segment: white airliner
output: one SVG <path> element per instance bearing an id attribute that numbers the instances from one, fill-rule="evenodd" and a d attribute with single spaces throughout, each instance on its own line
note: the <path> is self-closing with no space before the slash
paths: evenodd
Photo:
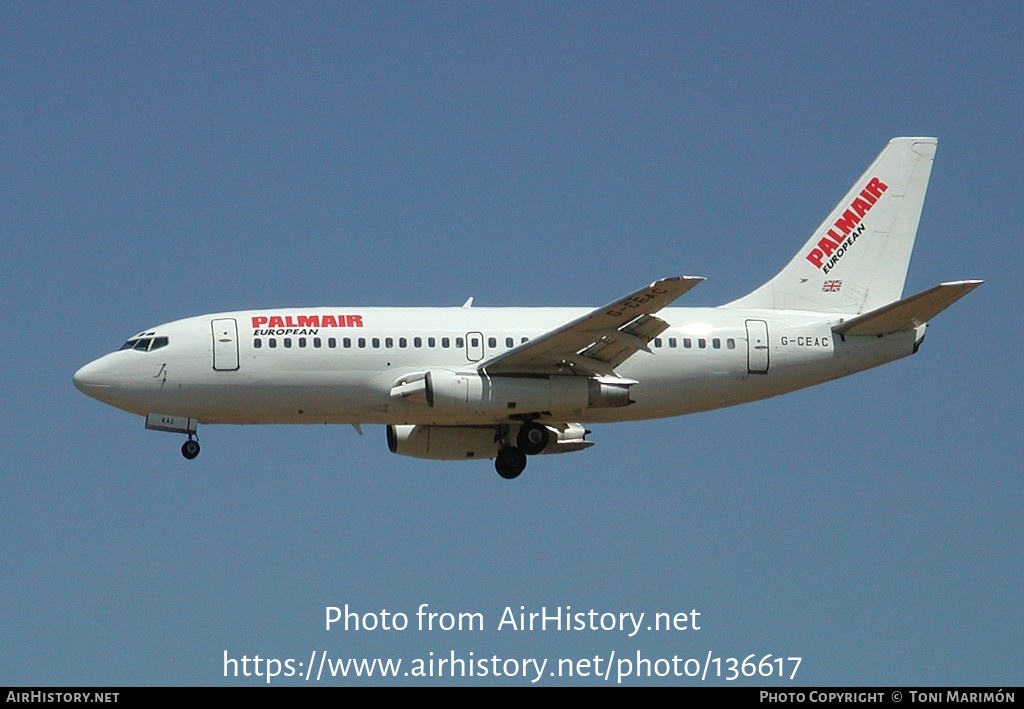
<path id="1" fill-rule="evenodd" d="M 82 393 L 145 418 L 145 428 L 187 434 L 181 453 L 190 460 L 198 455 L 197 424 L 245 424 L 326 423 L 387 425 L 387 444 L 393 453 L 429 459 L 493 459 L 502 478 L 517 478 L 531 455 L 577 451 L 593 445 L 584 424 L 675 416 L 753 401 L 831 380 L 916 353 L 929 320 L 980 284 L 979 279 L 948 282 L 903 299 L 902 293 L 937 144 L 935 137 L 894 138 L 781 272 L 752 293 L 719 307 L 666 308 L 703 279 L 689 276 L 664 278 L 598 308 L 472 307 L 472 298 L 461 307 L 315 307 L 252 310 L 203 315 L 149 328 L 75 373 L 74 384 Z"/>

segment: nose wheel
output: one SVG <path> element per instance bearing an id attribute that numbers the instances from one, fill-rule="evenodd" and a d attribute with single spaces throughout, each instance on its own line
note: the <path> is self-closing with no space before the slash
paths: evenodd
<path id="1" fill-rule="evenodd" d="M 200 452 L 200 446 L 199 441 L 191 437 L 182 445 L 181 450 L 182 456 L 188 460 L 196 458 Z"/>

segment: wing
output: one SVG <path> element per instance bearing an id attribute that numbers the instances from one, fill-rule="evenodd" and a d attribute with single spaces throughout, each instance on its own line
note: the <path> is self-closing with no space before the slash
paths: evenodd
<path id="1" fill-rule="evenodd" d="M 539 374 L 572 373 L 584 375 L 615 376 L 614 368 L 640 350 L 649 351 L 648 343 L 670 326 L 654 314 L 705 279 L 701 277 L 682 276 L 662 279 L 514 348 L 480 363 L 477 368 L 491 374 Z"/>

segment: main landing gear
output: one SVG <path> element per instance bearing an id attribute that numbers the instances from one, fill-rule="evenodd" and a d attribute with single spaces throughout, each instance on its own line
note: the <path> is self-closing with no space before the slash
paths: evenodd
<path id="1" fill-rule="evenodd" d="M 526 466 L 527 460 L 527 456 L 519 447 L 507 446 L 499 450 L 495 459 L 495 466 L 496 470 L 501 477 L 508 480 L 515 479 L 522 473 Z"/>
<path id="2" fill-rule="evenodd" d="M 535 455 L 541 453 L 550 441 L 550 432 L 546 427 L 533 422 L 521 425 L 516 441 L 516 446 L 509 445 L 507 441 L 507 430 L 503 433 L 499 430 L 499 440 L 503 443 L 495 458 L 495 469 L 501 477 L 509 480 L 517 478 L 526 467 L 528 455 Z"/>
<path id="3" fill-rule="evenodd" d="M 181 451 L 183 457 L 189 460 L 195 459 L 200 454 L 200 445 L 198 441 L 191 433 L 188 439 L 182 446 Z"/>

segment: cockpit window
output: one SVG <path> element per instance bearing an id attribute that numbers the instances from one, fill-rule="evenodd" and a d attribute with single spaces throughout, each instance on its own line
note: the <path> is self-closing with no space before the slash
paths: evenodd
<path id="1" fill-rule="evenodd" d="M 121 346 L 120 350 L 124 350 L 133 349 L 139 351 L 152 351 L 169 345 L 169 337 L 140 337 L 131 339 L 126 342 Z"/>

